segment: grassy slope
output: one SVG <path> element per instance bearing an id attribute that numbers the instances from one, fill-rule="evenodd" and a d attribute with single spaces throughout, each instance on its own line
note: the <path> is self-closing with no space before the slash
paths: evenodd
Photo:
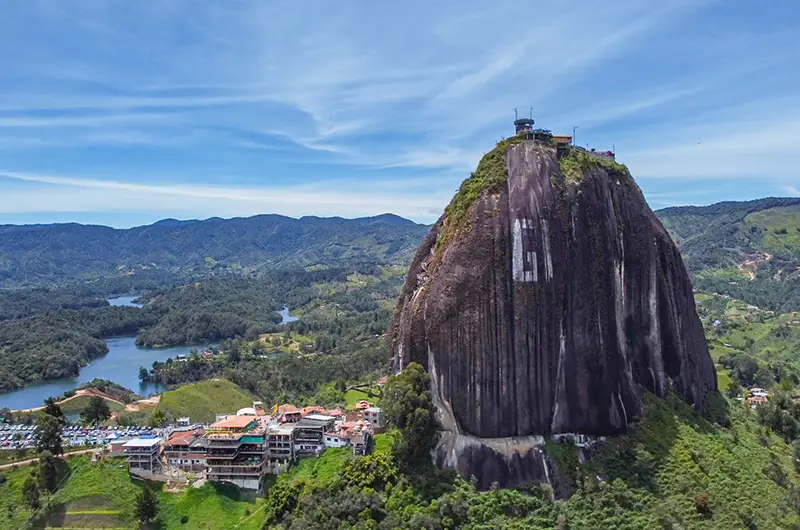
<path id="1" fill-rule="evenodd" d="M 116 520 L 122 528 L 136 528 L 133 512 L 136 497 L 144 485 L 159 488 L 155 484 L 133 479 L 118 459 L 93 465 L 86 456 L 70 460 L 69 467 L 73 472 L 53 497 L 52 505 L 62 507 L 59 511 L 67 513 L 67 521 L 79 521 L 88 527 Z M 198 489 L 192 488 L 181 494 L 158 492 L 162 529 L 211 529 L 228 528 L 239 523 L 238 529 L 253 530 L 260 528 L 263 517 L 259 516 L 262 501 L 243 498 L 235 488 L 226 488 L 208 484 Z M 23 528 L 31 512 L 23 504 L 21 486 L 34 468 L 27 466 L 7 473 L 8 482 L 0 487 L 0 528 Z M 179 521 L 184 514 L 190 517 L 185 525 Z"/>
<path id="2" fill-rule="evenodd" d="M 345 398 L 348 410 L 353 410 L 359 401 L 364 400 L 377 405 L 380 397 L 376 394 L 370 394 L 362 390 L 356 389 L 350 389 L 345 394 Z"/>
<path id="3" fill-rule="evenodd" d="M 738 529 L 754 522 L 753 528 L 796 528 L 800 521 L 796 505 L 800 499 L 790 488 L 800 483 L 800 477 L 792 464 L 790 447 L 777 436 L 763 433 L 756 424 L 749 409 L 736 406 L 732 412 L 733 424 L 731 429 L 724 429 L 710 424 L 697 415 L 684 403 L 674 396 L 665 401 L 647 395 L 647 418 L 628 435 L 616 438 L 585 468 L 588 477 L 597 474 L 610 480 L 606 486 L 593 491 L 582 490 L 569 501 L 570 528 L 647 528 Z M 604 497 L 617 495 L 615 504 L 631 502 L 630 508 L 638 513 L 618 513 Z M 696 508 L 695 499 L 708 494 L 711 511 L 703 514 Z M 627 485 L 625 494 L 619 493 Z"/>
<path id="4" fill-rule="evenodd" d="M 800 210 L 796 207 L 778 207 L 749 214 L 744 220 L 749 227 L 757 227 L 761 229 L 760 240 L 757 245 L 760 250 L 788 257 L 800 257 Z"/>
<path id="5" fill-rule="evenodd" d="M 186 385 L 164 393 L 161 398 L 159 409 L 170 413 L 176 418 L 186 416 L 190 417 L 192 422 L 210 422 L 214 420 L 217 413 L 224 413 L 235 414 L 238 409 L 251 406 L 254 398 L 245 391 L 230 381 L 224 380 L 210 380 L 194 384 Z"/>
<path id="6" fill-rule="evenodd" d="M 91 396 L 78 396 L 61 404 L 60 407 L 63 413 L 68 415 L 73 414 L 80 413 L 87 408 Z M 120 411 L 124 410 L 125 406 L 113 401 L 105 400 L 108 405 L 111 412 Z"/>

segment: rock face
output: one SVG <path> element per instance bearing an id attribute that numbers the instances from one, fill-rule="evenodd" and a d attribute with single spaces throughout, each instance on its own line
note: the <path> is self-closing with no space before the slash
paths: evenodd
<path id="1" fill-rule="evenodd" d="M 481 190 L 477 181 L 466 183 L 424 241 L 413 262 L 390 332 L 389 347 L 394 371 L 418 361 L 431 373 L 439 420 L 444 430 L 437 456 L 439 463 L 476 476 L 484 486 L 496 481 L 504 485 L 547 479 L 548 467 L 542 450 L 545 435 L 560 433 L 608 435 L 622 432 L 642 415 L 642 388 L 663 397 L 671 387 L 696 407 L 702 407 L 707 393 L 716 389 L 716 376 L 694 303 L 692 287 L 679 253 L 624 166 L 598 160 L 572 149 L 560 162 L 553 147 L 518 139 L 501 145 L 483 160 L 474 179 L 503 170 L 508 176 Z M 500 161 L 500 167 L 487 167 L 491 160 Z"/>

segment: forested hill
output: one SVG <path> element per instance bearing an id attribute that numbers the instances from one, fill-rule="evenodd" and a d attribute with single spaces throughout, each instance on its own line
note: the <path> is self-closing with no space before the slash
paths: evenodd
<path id="1" fill-rule="evenodd" d="M 75 224 L 31 225 L 0 225 L 0 288 L 85 279 L 113 275 L 124 275 L 144 269 L 192 273 L 223 269 L 259 268 L 278 266 L 349 263 L 406 263 L 428 230 L 426 226 L 386 213 L 376 217 L 354 219 L 307 217 L 298 219 L 275 215 L 262 215 L 246 218 L 223 219 L 215 218 L 199 221 L 179 221 L 168 219 L 151 225 L 127 229 Z"/>
<path id="2" fill-rule="evenodd" d="M 748 202 L 724 202 L 702 207 L 676 207 L 660 210 L 656 213 L 679 246 L 697 289 L 722 293 L 746 300 L 766 309 L 789 311 L 800 310 L 800 198 L 767 198 Z"/>

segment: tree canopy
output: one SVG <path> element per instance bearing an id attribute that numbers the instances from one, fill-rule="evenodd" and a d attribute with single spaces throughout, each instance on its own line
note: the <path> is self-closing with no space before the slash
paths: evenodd
<path id="1" fill-rule="evenodd" d="M 386 385 L 382 402 L 388 423 L 400 430 L 401 438 L 396 446 L 397 455 L 400 460 L 411 460 L 426 456 L 435 446 L 438 439 L 438 434 L 430 388 L 430 376 L 419 363 L 412 363 L 401 372 L 390 378 Z"/>

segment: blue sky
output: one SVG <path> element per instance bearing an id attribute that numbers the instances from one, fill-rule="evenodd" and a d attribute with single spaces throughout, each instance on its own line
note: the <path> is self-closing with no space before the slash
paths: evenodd
<path id="1" fill-rule="evenodd" d="M 422 222 L 435 221 L 459 184 L 497 140 L 512 133 L 513 107 L 526 114 L 531 105 L 538 125 L 569 134 L 577 124 L 577 142 L 601 149 L 616 147 L 619 160 L 627 164 L 653 207 L 800 194 L 800 45 L 800 12 L 796 0 L 754 1 L 642 0 L 547 2 L 528 0 L 437 2 L 308 1 L 299 3 L 229 0 L 69 1 L 5 0 L 0 25 L 0 224 L 75 221 L 126 227 L 166 218 L 234 217 L 265 213 L 354 217 L 391 212 Z"/>

